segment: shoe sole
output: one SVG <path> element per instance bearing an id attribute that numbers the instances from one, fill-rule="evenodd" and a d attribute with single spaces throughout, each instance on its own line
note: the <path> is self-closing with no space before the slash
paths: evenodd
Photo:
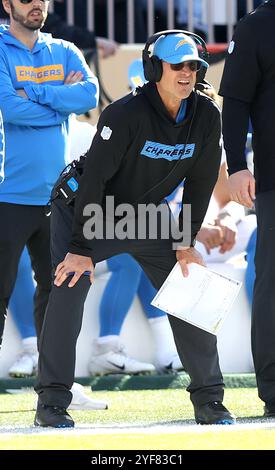
<path id="1" fill-rule="evenodd" d="M 196 423 L 200 425 L 232 425 L 236 424 L 236 422 L 235 420 L 225 419 L 223 420 L 216 421 L 210 422 L 208 422 L 200 420 L 196 420 Z"/>
<path id="2" fill-rule="evenodd" d="M 37 374 L 35 373 L 28 374 L 24 373 L 9 373 L 9 376 L 12 378 L 22 378 L 33 377 Z"/>
<path id="3" fill-rule="evenodd" d="M 174 369 L 168 368 L 170 369 L 163 367 L 165 368 L 161 368 L 161 367 L 156 369 L 158 374 L 163 375 L 175 375 L 180 374 L 184 372 L 186 371 L 183 369 Z"/>
<path id="4" fill-rule="evenodd" d="M 56 425 L 52 425 L 40 424 L 39 422 L 35 421 L 34 422 L 34 426 L 39 427 L 44 427 L 42 428 L 46 427 L 59 428 L 73 428 L 74 426 L 74 424 L 68 424 Z"/>

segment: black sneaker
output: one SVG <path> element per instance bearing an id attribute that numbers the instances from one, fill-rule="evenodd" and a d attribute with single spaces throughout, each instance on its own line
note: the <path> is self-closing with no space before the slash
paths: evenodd
<path id="1" fill-rule="evenodd" d="M 234 415 L 233 415 L 225 408 L 221 402 L 216 401 L 205 404 L 194 406 L 196 424 L 209 425 L 230 425 L 235 424 L 236 420 Z"/>
<path id="2" fill-rule="evenodd" d="M 37 408 L 34 423 L 35 426 L 47 427 L 62 428 L 74 427 L 74 422 L 70 415 L 67 413 L 66 409 L 58 406 L 53 406 L 43 405 L 39 404 Z"/>
<path id="3" fill-rule="evenodd" d="M 275 405 L 270 405 L 266 404 L 264 407 L 264 417 L 275 417 Z"/>

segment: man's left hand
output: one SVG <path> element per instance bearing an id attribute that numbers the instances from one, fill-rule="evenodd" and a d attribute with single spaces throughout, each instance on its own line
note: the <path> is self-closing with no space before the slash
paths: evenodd
<path id="1" fill-rule="evenodd" d="M 216 219 L 215 224 L 220 227 L 221 227 L 223 235 L 223 240 L 221 244 L 220 243 L 220 248 L 219 252 L 222 254 L 232 249 L 236 242 L 237 232 L 237 228 L 236 224 L 230 215 L 227 216 L 221 219 Z"/>
<path id="2" fill-rule="evenodd" d="M 64 84 L 67 85 L 72 85 L 76 83 L 80 83 L 83 79 L 83 73 L 80 71 L 75 72 L 73 70 L 69 72 L 65 79 Z"/>
<path id="3" fill-rule="evenodd" d="M 184 277 L 187 277 L 189 273 L 188 267 L 187 265 L 191 263 L 196 263 L 202 266 L 205 266 L 203 259 L 200 253 L 193 247 L 182 247 L 177 250 L 176 255 L 178 263 L 179 262 Z"/>
<path id="4" fill-rule="evenodd" d="M 28 100 L 29 98 L 24 89 L 20 89 L 16 90 L 17 95 L 21 96 L 23 98 Z"/>

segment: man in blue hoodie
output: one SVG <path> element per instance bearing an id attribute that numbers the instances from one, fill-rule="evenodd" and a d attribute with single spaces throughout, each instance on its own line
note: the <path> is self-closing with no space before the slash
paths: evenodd
<path id="1" fill-rule="evenodd" d="M 23 247 L 27 245 L 31 258 L 37 284 L 35 299 L 35 318 L 38 337 L 40 333 L 51 284 L 51 267 L 49 243 L 49 219 L 45 214 L 45 207 L 49 201 L 51 189 L 58 175 L 66 164 L 69 150 L 68 139 L 68 126 L 71 113 L 81 114 L 98 105 L 98 82 L 88 67 L 81 53 L 73 44 L 57 39 L 40 31 L 47 17 L 49 0 L 2 0 L 3 5 L 10 18 L 10 26 L 0 26 L 0 107 L 3 117 L 6 150 L 5 155 L 0 152 L 0 218 L 2 225 L 0 236 L 0 342 L 1 342 L 8 303 L 16 277 L 18 263 Z"/>

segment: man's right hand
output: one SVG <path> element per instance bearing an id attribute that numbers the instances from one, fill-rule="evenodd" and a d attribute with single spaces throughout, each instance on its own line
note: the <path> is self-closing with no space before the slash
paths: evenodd
<path id="1" fill-rule="evenodd" d="M 68 253 L 65 258 L 57 267 L 55 273 L 55 279 L 54 284 L 59 287 L 63 284 L 67 277 L 73 274 L 73 277 L 67 287 L 73 287 L 78 281 L 81 276 L 86 272 L 90 272 L 90 282 L 93 283 L 94 271 L 94 266 L 92 261 L 90 257 Z"/>
<path id="2" fill-rule="evenodd" d="M 251 209 L 254 207 L 255 193 L 255 179 L 251 172 L 247 169 L 248 170 L 243 170 L 230 175 L 228 180 L 231 197 L 232 200 L 246 207 Z"/>
<path id="3" fill-rule="evenodd" d="M 178 247 L 176 254 L 177 261 L 178 261 L 181 267 L 182 273 L 185 278 L 189 275 L 188 264 L 193 263 L 200 264 L 198 265 L 205 266 L 203 259 L 200 253 L 193 247 Z"/>
<path id="4" fill-rule="evenodd" d="M 80 72 L 71 71 L 67 76 L 64 82 L 65 85 L 70 85 L 81 82 L 83 79 L 83 73 L 79 71 Z"/>

